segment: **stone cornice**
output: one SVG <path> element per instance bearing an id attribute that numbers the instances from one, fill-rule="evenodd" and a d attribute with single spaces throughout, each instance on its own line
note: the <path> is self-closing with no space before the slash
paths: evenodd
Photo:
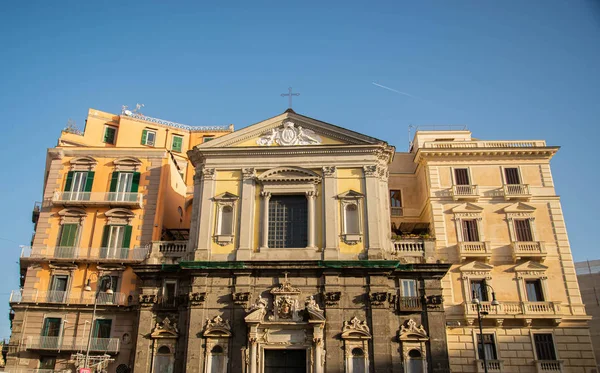
<path id="1" fill-rule="evenodd" d="M 429 159 L 456 157 L 472 157 L 476 156 L 487 157 L 535 157 L 552 158 L 561 147 L 555 146 L 551 146 L 549 147 L 513 148 L 469 148 L 447 149 L 434 149 L 420 148 L 415 155 L 414 163 L 417 163 Z"/>
<path id="2" fill-rule="evenodd" d="M 70 148 L 53 148 L 48 151 L 60 150 L 64 156 L 82 156 L 105 157 L 113 158 L 122 157 L 133 157 L 131 156 L 146 158 L 165 158 L 168 152 L 164 149 L 131 148 L 98 148 L 92 147 Z"/>

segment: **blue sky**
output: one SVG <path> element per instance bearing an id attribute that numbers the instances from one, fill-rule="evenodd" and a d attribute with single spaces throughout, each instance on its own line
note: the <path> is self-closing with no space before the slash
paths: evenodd
<path id="1" fill-rule="evenodd" d="M 0 106 L 4 142 L 1 192 L 4 214 L 0 215 L 0 240 L 4 254 L 0 269 L 5 276 L 0 288 L 0 337 L 9 337 L 7 294 L 18 287 L 19 244 L 28 245 L 32 234 L 31 211 L 34 201 L 40 200 L 46 148 L 53 146 L 70 117 L 82 128 L 88 107 L 116 113 L 123 104 L 145 103 L 145 114 L 192 125 L 234 124 L 238 129 L 284 111 L 288 100 L 279 96 L 291 86 L 302 95 L 293 102 L 297 112 L 389 141 L 401 151 L 407 150 L 407 125 L 464 124 L 480 139 L 546 139 L 549 144 L 563 146 L 552 162 L 554 180 L 563 203 L 575 260 L 600 257 L 592 231 L 598 228 L 600 203 L 594 188 L 600 184 L 597 146 L 600 133 L 600 4 L 596 1 L 510 1 L 396 1 L 233 2 L 217 7 L 195 2 L 135 1 L 125 2 L 3 2 L 0 8 Z M 417 97 L 402 95 L 374 86 L 373 81 Z"/>

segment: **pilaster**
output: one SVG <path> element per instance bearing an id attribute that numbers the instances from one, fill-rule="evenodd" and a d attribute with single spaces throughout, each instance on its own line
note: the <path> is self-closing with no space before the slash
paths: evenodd
<path id="1" fill-rule="evenodd" d="M 322 227 L 325 239 L 324 258 L 326 260 L 333 260 L 338 259 L 339 229 L 338 215 L 339 207 L 335 198 L 337 193 L 337 171 L 335 166 L 323 167 L 323 210 L 325 214 Z"/>
<path id="2" fill-rule="evenodd" d="M 215 183 L 215 168 L 204 168 L 202 171 L 202 191 L 200 195 L 200 204 L 199 213 L 201 217 L 199 227 L 197 246 L 194 257 L 196 261 L 208 260 L 210 251 L 213 228 L 214 216 L 214 211 L 212 198 L 214 197 Z"/>
<path id="3" fill-rule="evenodd" d="M 377 165 L 368 165 L 363 167 L 364 176 L 367 213 L 366 224 L 367 240 L 366 238 L 368 259 L 383 259 L 380 231 L 380 223 L 381 225 L 379 202 L 379 190 L 378 169 Z"/>
<path id="4" fill-rule="evenodd" d="M 237 260 L 247 260 L 251 259 L 254 239 L 254 218 L 255 188 L 255 178 L 256 176 L 254 168 L 244 168 L 242 173 L 243 177 L 242 184 L 242 197 L 239 214 L 240 218 L 239 233 L 239 244 L 236 256 Z"/>

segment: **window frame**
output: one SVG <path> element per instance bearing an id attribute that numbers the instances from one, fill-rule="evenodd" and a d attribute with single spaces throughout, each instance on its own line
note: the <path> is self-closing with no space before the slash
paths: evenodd
<path id="1" fill-rule="evenodd" d="M 417 280 L 413 279 L 400 279 L 400 293 L 401 297 L 419 297 L 419 292 Z M 405 283 L 412 283 L 413 285 L 412 289 L 414 290 L 414 295 L 409 295 L 405 293 Z"/>
<path id="2" fill-rule="evenodd" d="M 530 333 L 531 342 L 534 355 L 534 361 L 560 361 L 559 351 L 558 350 L 555 336 L 553 330 L 543 329 L 532 331 Z M 552 345 L 554 353 L 555 359 L 553 360 L 541 360 L 538 355 L 534 336 L 538 334 L 547 334 L 551 336 L 552 340 Z"/>
<path id="3" fill-rule="evenodd" d="M 397 188 L 399 189 L 387 189 L 389 190 L 388 195 L 388 199 L 389 197 L 388 203 L 390 210 L 390 216 L 393 217 L 400 217 L 404 216 L 404 203 L 403 198 L 404 194 L 402 188 Z M 400 197 L 399 199 L 393 198 L 398 201 L 399 201 L 400 206 L 393 206 L 392 201 L 392 192 L 398 192 Z M 398 213 L 394 213 L 395 210 Z"/>
<path id="4" fill-rule="evenodd" d="M 174 152 L 180 153 L 184 152 L 183 151 L 184 135 L 174 134 L 172 134 L 171 139 L 171 145 L 170 150 Z M 175 146 L 175 138 L 179 138 L 181 140 L 180 144 L 179 149 L 176 149 Z"/>
<path id="5" fill-rule="evenodd" d="M 230 192 L 226 192 L 212 198 L 215 205 L 214 226 L 214 241 L 221 246 L 225 246 L 232 243 L 236 235 L 237 217 L 238 214 L 237 209 L 237 202 L 239 197 Z M 230 233 L 223 232 L 223 210 L 227 207 L 231 208 L 231 229 Z"/>
<path id="6" fill-rule="evenodd" d="M 514 218 L 512 222 L 514 231 L 514 242 L 535 242 L 536 238 L 534 234 L 533 223 L 533 218 L 529 217 L 523 217 L 521 218 Z M 528 232 L 531 239 L 532 240 L 520 240 L 519 238 L 519 234 L 520 230 L 518 229 L 517 224 L 518 221 L 521 221 L 526 222 L 529 232 Z"/>
<path id="7" fill-rule="evenodd" d="M 495 358 L 493 359 L 486 357 L 486 361 L 496 361 L 501 359 L 499 352 L 497 336 L 495 329 L 488 332 L 484 331 L 483 335 L 491 335 L 493 339 L 493 343 L 494 351 Z M 480 334 L 478 330 L 474 329 L 473 332 L 473 338 L 475 351 L 475 355 L 477 360 L 484 360 L 480 353 L 479 348 L 479 343 L 480 337 L 479 339 Z"/>
<path id="8" fill-rule="evenodd" d="M 451 173 L 452 185 L 455 186 L 460 185 L 464 185 L 469 186 L 474 184 L 470 167 L 466 166 L 467 167 L 451 167 L 452 172 Z M 467 173 L 468 183 L 469 184 L 457 184 L 456 170 L 458 170 L 459 169 L 465 169 Z"/>
<path id="9" fill-rule="evenodd" d="M 501 170 L 502 178 L 503 185 L 520 185 L 524 184 L 523 181 L 521 166 L 517 165 L 518 166 L 501 166 Z M 508 184 L 507 181 L 506 173 L 506 169 L 515 169 L 517 170 L 517 174 L 520 182 L 519 184 Z"/>
<path id="10" fill-rule="evenodd" d="M 478 219 L 476 218 L 462 218 L 460 219 L 461 231 L 461 242 L 482 242 L 480 230 L 480 224 Z M 468 228 L 466 222 L 472 223 L 471 222 L 474 224 L 474 227 L 476 235 L 477 240 L 467 240 L 465 236 L 465 232 L 471 232 L 471 233 L 468 234 L 469 237 L 472 233 L 471 231 L 473 230 Z"/>
<path id="11" fill-rule="evenodd" d="M 472 278 L 474 279 L 469 279 L 469 291 L 471 295 L 471 300 L 474 299 L 473 296 L 474 289 L 473 288 L 473 284 L 476 283 L 481 282 L 482 284 L 480 286 L 481 292 L 482 298 L 481 296 L 480 302 L 489 302 L 490 298 L 489 289 L 487 285 L 489 285 L 487 279 L 485 278 Z"/>
<path id="12" fill-rule="evenodd" d="M 176 305 L 177 295 L 179 288 L 178 279 L 166 278 L 163 281 L 161 288 L 161 296 L 162 302 L 163 304 L 167 303 L 168 299 L 166 299 L 166 290 L 168 285 L 174 285 L 173 288 L 173 293 L 172 298 L 170 301 L 169 305 L 175 306 Z"/>
<path id="13" fill-rule="evenodd" d="M 157 130 L 150 128 L 144 128 L 142 132 L 141 144 L 147 146 L 151 147 L 155 147 L 156 145 Z M 150 143 L 148 140 L 148 135 L 150 134 L 154 135 L 153 136 L 153 141 Z"/>
<path id="14" fill-rule="evenodd" d="M 279 250 L 305 248 L 309 246 L 309 238 L 308 240 L 309 232 L 310 218 L 308 208 L 309 210 L 309 202 L 305 195 L 301 193 L 282 193 L 280 194 L 274 194 L 269 198 L 268 205 L 268 219 L 266 228 L 268 233 L 268 248 L 279 249 Z M 306 245 L 293 245 L 280 247 L 276 246 L 273 240 L 278 240 L 276 235 L 273 239 L 272 232 L 272 225 L 279 221 L 276 218 L 271 216 L 272 206 L 275 202 L 274 201 L 280 198 L 284 198 L 287 197 L 297 197 L 299 203 L 301 202 L 304 204 L 306 213 L 305 226 L 304 228 L 297 226 L 298 235 L 303 233 L 300 229 L 305 229 L 306 233 L 305 236 Z M 293 238 L 289 239 L 286 231 L 283 239 L 285 244 L 289 240 L 291 245 L 302 241 L 302 238 Z M 286 219 L 285 222 L 289 222 L 294 220 Z"/>
<path id="15" fill-rule="evenodd" d="M 529 279 L 523 279 L 523 282 L 525 290 L 525 297 L 528 303 L 529 302 L 546 302 L 546 296 L 544 290 L 544 286 L 543 282 L 541 278 L 531 278 Z M 530 299 L 530 295 L 528 289 L 528 283 L 535 283 L 534 288 L 535 286 L 536 299 L 538 295 L 543 299 L 539 300 L 532 300 Z"/>
<path id="16" fill-rule="evenodd" d="M 115 145 L 116 145 L 116 141 L 118 132 L 118 127 L 110 125 L 105 125 L 104 128 L 102 142 L 106 144 Z M 107 140 L 107 132 L 109 129 L 114 131 L 112 139 L 112 142 L 105 141 Z"/>

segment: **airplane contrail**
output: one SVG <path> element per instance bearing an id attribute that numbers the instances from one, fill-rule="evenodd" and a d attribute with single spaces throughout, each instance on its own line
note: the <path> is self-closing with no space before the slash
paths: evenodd
<path id="1" fill-rule="evenodd" d="M 394 92 L 411 97 L 412 98 L 418 99 L 417 97 L 405 92 L 402 92 L 389 87 L 384 86 L 380 84 L 373 82 L 371 83 L 374 85 L 390 91 Z"/>

